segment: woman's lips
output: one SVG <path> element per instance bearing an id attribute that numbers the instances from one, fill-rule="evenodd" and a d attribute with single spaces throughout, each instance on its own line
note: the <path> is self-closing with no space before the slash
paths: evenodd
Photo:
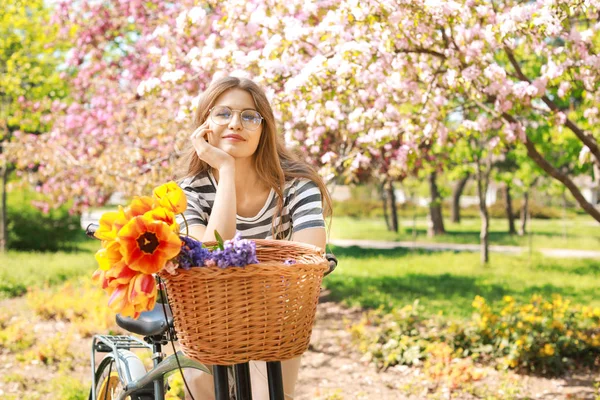
<path id="1" fill-rule="evenodd" d="M 242 136 L 236 135 L 227 135 L 222 138 L 225 139 L 238 142 L 239 141 L 245 141 Z"/>

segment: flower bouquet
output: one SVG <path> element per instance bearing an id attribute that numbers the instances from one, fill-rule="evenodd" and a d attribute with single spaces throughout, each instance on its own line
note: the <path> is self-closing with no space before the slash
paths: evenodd
<path id="1" fill-rule="evenodd" d="M 108 306 L 117 313 L 134 318 L 155 306 L 158 291 L 153 273 L 164 279 L 180 345 L 186 355 L 206 364 L 227 365 L 256 360 L 270 361 L 287 359 L 300 355 L 308 348 L 322 279 L 328 268 L 328 263 L 322 250 L 314 246 L 283 240 L 246 240 L 237 235 L 231 240 L 225 241 L 215 232 L 216 241 L 203 243 L 187 235 L 181 235 L 175 215 L 185 211 L 187 204 L 186 196 L 175 182 L 169 182 L 154 189 L 152 196 L 135 197 L 127 207 L 102 214 L 95 236 L 102 240 L 102 248 L 95 254 L 99 267 L 91 278 L 110 295 Z"/>
<path id="2" fill-rule="evenodd" d="M 243 240 L 238 234 L 233 240 L 224 242 L 216 231 L 218 243 L 210 247 L 187 235 L 179 236 L 180 226 L 175 220 L 175 214 L 184 212 L 187 206 L 186 196 L 175 182 L 169 182 L 154 189 L 153 196 L 135 197 L 129 206 L 125 208 L 119 207 L 118 211 L 105 213 L 101 216 L 95 236 L 102 240 L 102 247 L 95 256 L 99 266 L 91 278 L 110 295 L 108 306 L 117 313 L 137 319 L 141 312 L 152 310 L 156 304 L 157 288 L 153 274 L 163 270 L 172 275 L 176 275 L 176 268 L 207 267 L 216 266 L 220 268 L 245 266 L 258 263 L 255 243 L 249 240 Z"/>

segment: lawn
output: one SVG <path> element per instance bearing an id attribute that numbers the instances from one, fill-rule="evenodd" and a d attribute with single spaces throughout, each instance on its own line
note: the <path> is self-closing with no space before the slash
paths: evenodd
<path id="1" fill-rule="evenodd" d="M 450 317 L 465 317 L 472 313 L 471 303 L 477 294 L 492 302 L 500 300 L 507 295 L 526 301 L 534 294 L 538 293 L 548 298 L 556 292 L 578 304 L 600 306 L 600 297 L 597 289 L 600 285 L 600 261 L 576 259 L 551 259 L 534 256 L 530 262 L 528 257 L 522 257 L 494 254 L 489 267 L 482 267 L 477 253 L 433 252 L 403 249 L 383 250 L 372 249 L 331 247 L 341 262 L 335 272 L 326 278 L 324 282 L 332 300 L 341 301 L 349 305 L 374 308 L 382 305 L 386 308 L 410 304 L 418 299 L 428 313 L 441 313 Z"/>
<path id="2" fill-rule="evenodd" d="M 508 222 L 504 219 L 492 219 L 490 225 L 490 245 L 507 245 L 528 247 L 531 239 L 531 244 L 534 250 L 542 248 L 558 248 L 592 250 L 600 250 L 600 224 L 590 217 L 584 216 L 579 216 L 565 220 L 548 220 L 536 219 L 531 221 L 529 228 L 531 234 L 523 237 L 508 234 Z M 350 217 L 335 217 L 331 227 L 331 239 L 361 239 L 399 241 L 409 241 L 465 244 L 472 243 L 479 243 L 480 227 L 480 220 L 472 218 L 463 220 L 458 224 L 445 220 L 446 235 L 431 238 L 427 236 L 428 219 L 424 218 L 418 218 L 413 225 L 413 219 L 404 219 L 400 221 L 400 233 L 388 232 L 383 218 L 373 219 L 358 219 Z M 413 228 L 417 235 L 413 237 Z"/>
<path id="3" fill-rule="evenodd" d="M 441 312 L 454 318 L 471 314 L 471 301 L 478 294 L 490 301 L 497 301 L 507 294 L 526 301 L 534 292 L 547 296 L 557 292 L 579 304 L 600 305 L 600 297 L 594 294 L 600 285 L 600 260 L 562 259 L 543 258 L 534 254 L 533 258 L 492 254 L 489 267 L 481 267 L 477 253 L 431 252 L 404 249 L 386 250 L 371 250 L 354 247 L 346 248 L 329 246 L 341 262 L 336 272 L 324 280 L 332 299 L 363 307 L 394 306 L 408 304 L 418 299 L 430 313 Z M 0 297 L 13 297 L 24 293 L 28 287 L 58 284 L 72 277 L 91 274 L 97 265 L 93 255 L 100 245 L 97 241 L 87 240 L 77 244 L 77 249 L 69 252 L 47 253 L 20 252 L 10 251 L 0 256 Z M 572 223 L 566 242 L 562 241 L 560 221 L 536 220 L 532 223 L 534 248 L 563 247 L 590 249 L 600 249 L 600 230 L 588 218 L 576 218 Z M 381 220 L 358 220 L 340 217 L 333 222 L 332 238 L 343 238 L 393 240 L 411 240 L 410 228 L 404 220 L 401 235 L 389 234 Z M 433 240 L 454 243 L 476 243 L 478 239 L 477 221 L 466 219 L 461 225 L 447 224 L 449 234 Z M 527 239 L 510 236 L 502 232 L 506 221 L 492 220 L 492 244 L 525 245 Z M 428 240 L 425 233 L 426 220 L 417 220 L 418 241 Z"/>
<path id="4" fill-rule="evenodd" d="M 65 281 L 69 278 L 92 273 L 97 266 L 93 253 L 100 248 L 100 242 L 90 240 L 79 243 L 72 251 L 64 251 L 52 253 L 9 251 L 4 254 L 0 253 L 0 298 L 12 297 L 20 295 L 26 292 L 28 287 L 58 284 Z"/>

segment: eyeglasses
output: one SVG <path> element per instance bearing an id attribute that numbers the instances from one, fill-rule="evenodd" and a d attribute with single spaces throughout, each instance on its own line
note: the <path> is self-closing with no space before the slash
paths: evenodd
<path id="1" fill-rule="evenodd" d="M 226 125 L 230 123 L 233 117 L 233 112 L 239 112 L 242 126 L 249 130 L 256 130 L 261 125 L 263 118 L 257 111 L 249 109 L 243 110 L 233 110 L 226 106 L 217 106 L 210 109 L 209 111 L 211 119 L 216 125 Z"/>

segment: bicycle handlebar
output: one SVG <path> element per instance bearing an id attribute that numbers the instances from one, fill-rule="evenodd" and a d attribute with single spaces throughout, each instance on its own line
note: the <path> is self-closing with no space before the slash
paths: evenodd
<path id="1" fill-rule="evenodd" d="M 337 266 L 338 262 L 338 261 L 334 254 L 330 253 L 325 253 L 325 257 L 327 260 L 329 265 L 329 269 L 325 274 L 325 276 L 329 275 L 330 273 L 334 271 Z M 98 239 L 95 237 L 95 233 L 98 228 L 99 228 L 99 224 L 91 223 L 87 226 L 86 231 L 86 235 L 91 238 Z"/>

